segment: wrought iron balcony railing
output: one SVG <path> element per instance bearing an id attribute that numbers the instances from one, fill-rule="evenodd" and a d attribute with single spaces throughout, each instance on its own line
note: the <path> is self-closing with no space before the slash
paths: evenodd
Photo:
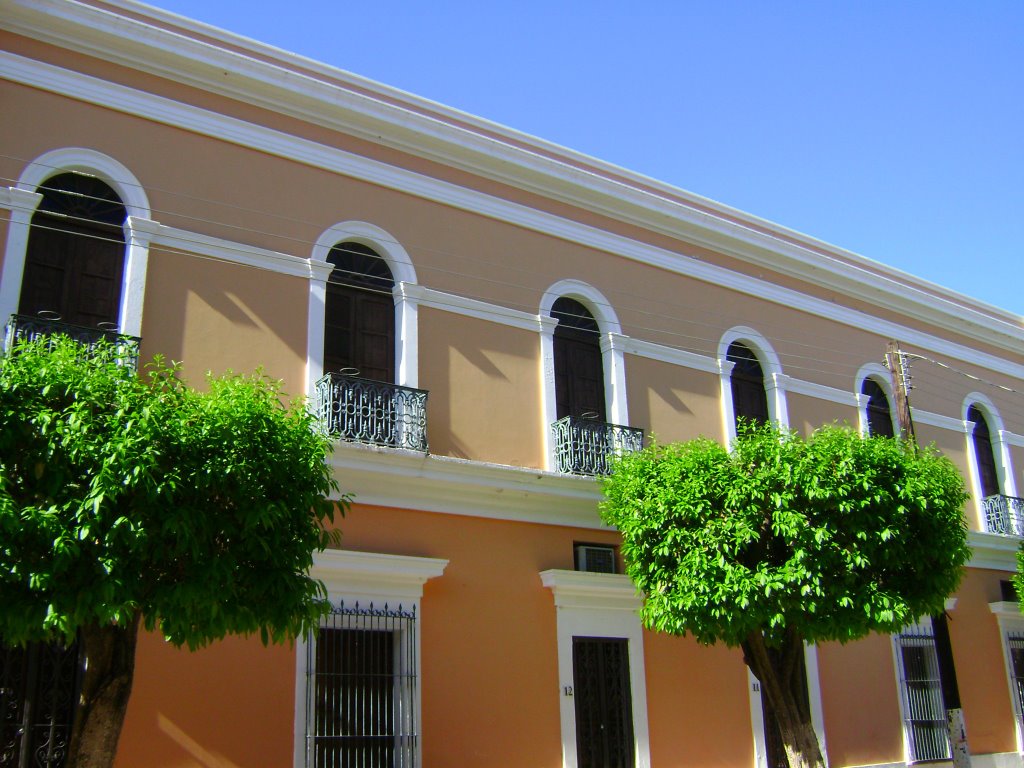
<path id="1" fill-rule="evenodd" d="M 1024 499 L 1000 494 L 986 497 L 982 500 L 982 504 L 987 532 L 1005 535 L 1024 537 Z"/>
<path id="2" fill-rule="evenodd" d="M 336 373 L 328 373 L 316 383 L 314 410 L 330 435 L 345 440 L 427 452 L 426 419 L 427 391 Z"/>
<path id="3" fill-rule="evenodd" d="M 17 341 L 64 335 L 81 344 L 87 351 L 91 350 L 101 341 L 108 342 L 116 348 L 119 360 L 125 365 L 137 370 L 138 364 L 140 338 L 119 333 L 116 329 L 75 325 L 56 319 L 15 314 L 11 316 L 5 330 L 4 341 L 4 351 L 9 351 Z"/>
<path id="4" fill-rule="evenodd" d="M 643 447 L 643 430 L 635 428 L 569 416 L 556 421 L 552 426 L 555 443 L 556 468 L 558 472 L 585 475 L 607 474 L 609 470 L 609 457 L 627 451 L 637 451 Z"/>

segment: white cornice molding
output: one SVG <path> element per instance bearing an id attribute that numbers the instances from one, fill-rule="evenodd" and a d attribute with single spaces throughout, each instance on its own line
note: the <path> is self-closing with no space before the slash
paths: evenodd
<path id="1" fill-rule="evenodd" d="M 960 433 L 965 433 L 966 428 L 963 420 L 927 411 L 921 410 L 911 407 L 912 417 L 915 422 L 937 427 L 943 429 Z"/>
<path id="2" fill-rule="evenodd" d="M 630 611 L 634 613 L 638 611 L 642 602 L 642 598 L 629 578 L 621 574 L 611 574 L 555 569 L 540 571 L 540 577 L 543 585 L 552 590 L 556 607 L 564 608 L 581 608 Z"/>
<path id="3" fill-rule="evenodd" d="M 968 544 L 972 551 L 972 555 L 969 563 L 970 567 L 1011 572 L 1016 572 L 1016 554 L 1021 542 L 1020 538 L 974 531 L 969 531 L 968 536 Z"/>
<path id="4" fill-rule="evenodd" d="M 329 593 L 344 596 L 347 592 L 376 597 L 413 600 L 421 598 L 424 582 L 442 575 L 449 561 L 445 559 L 429 558 L 334 549 L 329 549 L 314 554 L 314 563 L 309 573 L 312 577 L 323 581 Z"/>
<path id="5" fill-rule="evenodd" d="M 190 85 L 356 135 L 659 232 L 684 239 L 882 306 L 915 315 L 974 337 L 979 331 L 1004 335 L 1011 344 L 1020 337 L 1020 317 L 743 212 L 618 167 L 305 58 L 133 2 L 110 3 L 142 18 L 136 20 L 82 3 L 51 0 L 6 0 L 5 25 L 14 31 Z"/>
<path id="6" fill-rule="evenodd" d="M 636 356 L 680 366 L 699 371 L 711 373 L 718 375 L 719 371 L 718 361 L 711 357 L 648 341 L 631 337 L 624 337 L 623 344 L 623 351 Z"/>
<path id="7" fill-rule="evenodd" d="M 353 494 L 355 503 L 524 522 L 607 530 L 598 515 L 597 505 L 603 498 L 595 478 L 559 474 L 543 471 L 343 442 L 336 442 L 334 451 L 328 461 L 343 492 Z"/>
<path id="8" fill-rule="evenodd" d="M 538 315 L 458 295 L 427 288 L 422 288 L 419 300 L 420 306 L 427 307 L 534 332 L 538 331 L 540 325 Z"/>
<path id="9" fill-rule="evenodd" d="M 1014 619 L 1024 621 L 1024 616 L 1021 612 L 1019 603 L 1008 601 L 989 602 L 990 611 L 995 615 L 1001 618 Z"/>
<path id="10" fill-rule="evenodd" d="M 857 394 L 851 391 L 842 390 L 817 383 L 790 377 L 786 377 L 785 389 L 787 393 L 799 394 L 854 408 L 859 406 Z"/>
<path id="11" fill-rule="evenodd" d="M 959 344 L 749 276 L 560 217 L 284 133 L 5 52 L 0 52 L 0 77 L 226 141 L 369 182 L 621 256 L 871 332 L 1019 378 L 1024 378 L 1024 366 Z M 1024 334 L 1003 332 L 994 326 L 964 328 L 962 312 L 946 315 L 942 327 L 1024 355 Z"/>
<path id="12" fill-rule="evenodd" d="M 281 274 L 310 278 L 315 274 L 309 260 L 287 254 L 160 224 L 156 221 L 133 218 L 133 230 L 150 235 L 151 248 L 166 249 L 271 271 Z"/>

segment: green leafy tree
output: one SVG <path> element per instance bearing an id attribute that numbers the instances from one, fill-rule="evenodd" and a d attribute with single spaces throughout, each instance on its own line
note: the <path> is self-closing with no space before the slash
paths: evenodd
<path id="1" fill-rule="evenodd" d="M 258 634 L 264 643 L 288 641 L 316 621 L 325 609 L 324 587 L 308 576 L 314 551 L 322 550 L 333 536 L 326 531 L 338 507 L 327 499 L 336 488 L 324 459 L 330 445 L 301 405 L 283 406 L 279 385 L 262 376 L 211 378 L 203 393 L 183 385 L 175 370 L 157 362 L 143 379 L 122 362 L 123 350 L 104 343 L 90 350 L 63 336 L 20 344 L 0 360 L 0 640 L 11 646 L 36 641 L 78 641 L 86 660 L 69 750 L 68 766 L 111 766 L 131 690 L 138 627 L 161 631 L 172 644 L 197 649 L 229 634 Z"/>
<path id="2" fill-rule="evenodd" d="M 943 611 L 945 597 L 956 589 L 969 554 L 962 506 L 966 498 L 962 479 L 952 464 L 931 449 L 918 452 L 898 439 L 862 438 L 849 429 L 833 426 L 818 429 L 807 439 L 772 426 L 742 428 L 731 452 L 707 438 L 622 455 L 604 483 L 603 520 L 621 531 L 628 574 L 645 596 L 641 614 L 645 627 L 677 635 L 690 634 L 703 644 L 723 643 L 743 650 L 744 660 L 759 681 L 776 717 L 791 768 L 824 765 L 813 727 L 800 667 L 804 642 L 849 641 L 875 631 L 892 632 L 924 615 Z"/>

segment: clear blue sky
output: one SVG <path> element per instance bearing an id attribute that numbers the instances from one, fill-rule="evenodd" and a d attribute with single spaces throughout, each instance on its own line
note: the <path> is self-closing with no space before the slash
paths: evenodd
<path id="1" fill-rule="evenodd" d="M 496 3 L 455 0 L 427 2 L 296 0 L 287 3 L 232 0 L 157 0 L 158 6 L 368 77 L 668 182 L 1024 315 L 1024 0 L 747 2 L 609 2 L 605 0 Z"/>

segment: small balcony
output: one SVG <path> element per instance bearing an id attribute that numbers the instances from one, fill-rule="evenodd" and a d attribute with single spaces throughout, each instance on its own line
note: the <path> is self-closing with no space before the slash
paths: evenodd
<path id="1" fill-rule="evenodd" d="M 117 349 L 119 360 L 125 365 L 134 369 L 138 368 L 140 338 L 119 333 L 115 327 L 92 327 L 76 325 L 64 322 L 57 316 L 31 316 L 15 314 L 11 316 L 5 330 L 3 350 L 8 352 L 17 341 L 64 335 L 81 344 L 87 351 L 91 351 L 101 340 L 112 345 Z"/>
<path id="2" fill-rule="evenodd" d="M 589 475 L 607 474 L 609 470 L 609 457 L 628 451 L 637 451 L 643 448 L 643 430 L 589 419 L 569 416 L 556 421 L 552 426 L 555 448 L 556 470 L 562 473 Z"/>
<path id="3" fill-rule="evenodd" d="M 982 505 L 987 532 L 1003 535 L 1024 537 L 1024 499 L 1000 494 L 986 497 L 982 500 Z"/>
<path id="4" fill-rule="evenodd" d="M 426 431 L 426 411 L 427 391 L 381 382 L 341 373 L 329 373 L 316 382 L 314 409 L 330 436 L 343 440 L 424 452 L 428 451 Z"/>

